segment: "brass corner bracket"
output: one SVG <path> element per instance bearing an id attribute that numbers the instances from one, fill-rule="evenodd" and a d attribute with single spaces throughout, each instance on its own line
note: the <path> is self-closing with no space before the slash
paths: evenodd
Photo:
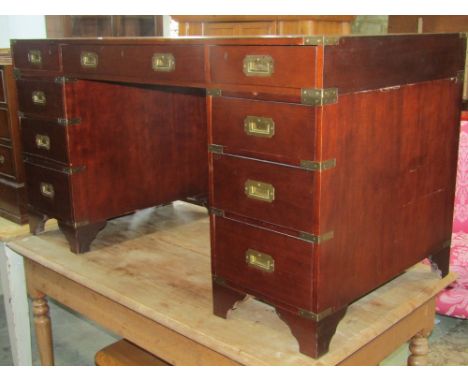
<path id="1" fill-rule="evenodd" d="M 317 161 L 301 160 L 300 165 L 301 168 L 306 170 L 309 171 L 317 171 L 319 172 L 327 170 L 336 167 L 336 160 L 335 158 L 324 161 Z"/>
<path id="2" fill-rule="evenodd" d="M 222 94 L 222 93 L 221 89 L 217 88 L 207 88 L 206 91 L 206 95 L 209 96 L 221 96 Z"/>
<path id="3" fill-rule="evenodd" d="M 219 154 L 223 154 L 224 150 L 224 147 L 221 145 L 213 144 L 209 144 L 208 147 L 208 152 Z"/>
<path id="4" fill-rule="evenodd" d="M 340 40 L 340 36 L 331 36 L 318 35 L 314 36 L 308 36 L 304 37 L 304 45 L 321 46 L 334 45 L 338 45 Z"/>
<path id="5" fill-rule="evenodd" d="M 336 88 L 320 89 L 322 88 L 302 88 L 301 91 L 301 103 L 305 105 L 318 106 L 322 106 L 328 104 L 333 104 L 338 102 L 338 89 Z"/>
<path id="6" fill-rule="evenodd" d="M 334 236 L 334 231 L 330 231 L 321 235 L 317 235 L 305 232 L 300 232 L 299 234 L 299 238 L 305 241 L 307 241 L 316 244 L 320 244 L 326 241 L 331 240 Z"/>

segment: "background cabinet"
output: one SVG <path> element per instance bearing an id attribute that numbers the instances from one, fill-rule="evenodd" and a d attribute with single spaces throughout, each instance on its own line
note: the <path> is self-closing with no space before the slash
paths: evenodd
<path id="1" fill-rule="evenodd" d="M 332 34 L 351 34 L 351 24 L 356 16 L 170 16 L 179 23 L 179 36 L 192 36 L 196 35 L 209 36 L 238 36 L 261 35 L 275 35 Z"/>
<path id="2" fill-rule="evenodd" d="M 107 37 L 130 36 L 163 36 L 163 27 L 162 16 L 142 15 L 126 15 L 122 16 L 110 15 L 76 15 L 72 16 L 46 16 L 47 38 L 76 37 Z"/>

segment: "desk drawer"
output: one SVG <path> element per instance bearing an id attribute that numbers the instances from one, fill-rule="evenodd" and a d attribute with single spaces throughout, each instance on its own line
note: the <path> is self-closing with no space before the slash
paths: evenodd
<path id="1" fill-rule="evenodd" d="M 315 115 L 316 109 L 310 107 L 283 103 L 245 100 L 221 97 L 213 97 L 212 119 L 213 143 L 224 146 L 225 152 L 290 164 L 299 166 L 302 160 L 314 161 L 315 147 Z"/>
<path id="2" fill-rule="evenodd" d="M 221 217 L 215 217 L 213 259 L 214 274 L 225 279 L 231 285 L 264 299 L 269 302 L 282 303 L 305 309 L 312 310 L 313 260 L 314 245 L 310 243 L 285 235 Z"/>
<path id="3" fill-rule="evenodd" d="M 0 109 L 0 138 L 9 139 L 10 139 L 11 135 L 10 136 L 9 118 L 9 114 L 8 110 L 4 109 Z"/>
<path id="4" fill-rule="evenodd" d="M 57 170 L 40 165 L 34 164 L 27 160 L 24 163 L 26 175 L 27 192 L 28 202 L 34 209 L 47 215 L 68 222 L 73 220 L 71 197 L 71 177 L 73 176 Z"/>
<path id="5" fill-rule="evenodd" d="M 13 177 L 15 176 L 15 174 L 12 149 L 9 147 L 4 146 L 0 146 L 0 173 L 6 175 Z"/>
<path id="6" fill-rule="evenodd" d="M 315 86 L 315 69 L 316 48 L 312 46 L 216 46 L 210 47 L 211 81 L 216 84 L 251 85 L 257 85 L 294 88 L 306 88 Z"/>
<path id="7" fill-rule="evenodd" d="M 178 83 L 182 82 L 197 83 L 204 83 L 204 55 L 202 46 L 123 46 L 119 45 L 107 46 L 81 45 L 75 46 L 64 46 L 62 50 L 64 70 L 68 73 L 91 74 L 96 74 L 139 79 L 143 82 L 157 81 Z"/>
<path id="8" fill-rule="evenodd" d="M 26 114 L 44 117 L 58 118 L 62 118 L 65 116 L 63 86 L 52 81 L 27 79 L 17 80 L 17 88 L 20 111 Z"/>
<path id="9" fill-rule="evenodd" d="M 7 101 L 7 96 L 6 92 L 4 74 L 5 74 L 3 68 L 0 67 L 0 103 L 6 103 Z"/>
<path id="10" fill-rule="evenodd" d="M 296 230 L 313 233 L 314 212 L 314 189 L 315 173 L 295 168 L 264 162 L 223 155 L 213 154 L 213 207 L 240 215 Z"/>
<path id="11" fill-rule="evenodd" d="M 15 67 L 21 69 L 39 70 L 60 71 L 58 44 L 46 41 L 36 42 L 28 40 L 29 41 L 13 41 L 12 46 L 12 53 Z"/>
<path id="12" fill-rule="evenodd" d="M 67 127 L 52 121 L 39 120 L 26 118 L 21 118 L 21 133 L 23 152 L 49 159 L 64 163 L 65 164 L 69 163 L 68 147 L 67 140 Z"/>

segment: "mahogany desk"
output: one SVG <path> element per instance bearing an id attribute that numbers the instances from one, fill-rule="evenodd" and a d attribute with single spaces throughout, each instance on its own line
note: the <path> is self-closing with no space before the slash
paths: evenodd
<path id="1" fill-rule="evenodd" d="M 154 210 L 147 220 L 129 216 L 113 220 L 98 236 L 93 251 L 80 256 L 70 253 L 66 240 L 58 231 L 46 232 L 38 236 L 29 236 L 7 243 L 10 249 L 24 257 L 29 293 L 33 301 L 37 340 L 43 365 L 54 364 L 51 329 L 46 296 L 52 298 L 174 365 L 298 365 L 377 364 L 401 345 L 412 338 L 410 364 L 424 364 L 428 349 L 426 336 L 431 332 L 434 320 L 434 295 L 455 279 L 453 273 L 442 279 L 423 265 L 418 265 L 350 306 L 345 317 L 340 323 L 330 346 L 330 352 L 316 360 L 299 353 L 297 341 L 269 305 L 250 299 L 243 301 L 231 312 L 228 321 L 212 315 L 210 260 L 209 253 L 209 223 L 206 210 L 200 207 L 179 202 Z"/>

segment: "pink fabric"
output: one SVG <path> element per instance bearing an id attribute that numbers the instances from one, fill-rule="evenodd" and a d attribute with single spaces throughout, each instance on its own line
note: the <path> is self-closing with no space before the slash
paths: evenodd
<path id="1" fill-rule="evenodd" d="M 462 121 L 461 125 L 461 129 L 455 199 L 455 203 L 450 264 L 450 271 L 454 272 L 458 274 L 458 279 L 437 297 L 436 311 L 441 314 L 447 315 L 460 318 L 468 319 L 468 121 Z"/>

